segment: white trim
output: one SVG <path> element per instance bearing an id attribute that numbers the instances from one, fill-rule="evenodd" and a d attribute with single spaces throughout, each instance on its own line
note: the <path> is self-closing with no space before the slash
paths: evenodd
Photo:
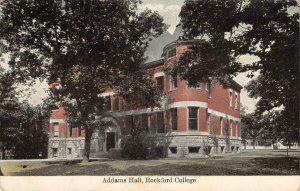
<path id="1" fill-rule="evenodd" d="M 189 129 L 189 118 L 190 120 L 189 114 L 189 110 L 187 106 L 186 111 L 186 117 L 187 115 L 186 120 L 186 131 L 190 131 L 191 132 L 195 131 L 199 131 L 199 127 L 200 129 L 199 124 L 199 117 L 200 119 L 199 114 L 200 114 L 199 111 L 200 108 L 199 107 L 195 107 L 197 108 L 197 130 L 195 130 Z M 190 107 L 194 107 L 196 106 L 192 106 Z"/>
<path id="2" fill-rule="evenodd" d="M 63 119 L 50 119 L 50 123 L 65 123 L 67 122 Z"/>
<path id="3" fill-rule="evenodd" d="M 171 75 L 169 75 L 169 83 L 170 81 L 169 86 L 169 91 L 173 91 L 177 89 L 178 85 L 177 74 L 176 77 L 176 86 L 174 89 L 172 81 L 175 81 L 171 79 L 173 79 L 173 76 Z"/>
<path id="4" fill-rule="evenodd" d="M 117 117 L 129 115 L 137 115 L 145 113 L 153 113 L 161 111 L 165 111 L 162 109 L 157 108 L 151 109 L 152 108 L 148 108 L 144 109 L 131 110 L 119 112 L 113 112 Z"/>
<path id="5" fill-rule="evenodd" d="M 157 72 L 159 73 L 155 73 L 154 75 L 155 79 L 157 77 L 164 76 L 164 72 Z"/>
<path id="6" fill-rule="evenodd" d="M 161 77 L 159 76 L 164 76 L 166 74 L 163 72 L 159 72 L 154 74 L 154 78 Z"/>
<path id="7" fill-rule="evenodd" d="M 208 113 L 210 113 L 216 115 L 220 117 L 222 117 L 226 119 L 227 118 L 230 120 L 236 121 L 240 122 L 242 120 L 239 118 L 237 118 L 227 114 L 213 110 L 209 108 L 208 109 Z"/>
<path id="8" fill-rule="evenodd" d="M 117 93 L 111 92 L 107 92 L 99 94 L 98 93 L 98 97 L 102 97 L 111 96 L 115 95 Z"/>
<path id="9" fill-rule="evenodd" d="M 204 136 L 208 135 L 208 133 L 204 131 L 198 131 L 195 130 L 191 131 L 175 131 L 169 132 L 165 135 L 170 136 Z"/>
<path id="10" fill-rule="evenodd" d="M 207 104 L 206 102 L 196 101 L 182 101 L 178 102 L 175 102 L 171 104 L 170 103 L 167 107 L 167 109 L 172 108 L 181 108 L 194 107 L 198 107 L 207 108 Z"/>
<path id="11" fill-rule="evenodd" d="M 206 102 L 194 101 L 181 101 L 179 102 L 175 102 L 171 104 L 167 105 L 167 106 L 165 109 L 156 107 L 156 108 L 151 109 L 151 108 L 140 109 L 132 110 L 117 112 L 113 112 L 116 116 L 131 115 L 136 115 L 144 113 L 152 113 L 156 112 L 163 111 L 166 109 L 177 108 L 198 107 L 203 108 L 207 108 L 207 104 Z M 230 115 L 208 108 L 208 113 L 221 117 L 223 117 L 223 119 L 227 119 L 226 118 L 239 122 L 242 120 L 240 118 L 234 117 Z"/>
<path id="12" fill-rule="evenodd" d="M 235 91 L 234 96 L 234 106 L 235 104 L 234 108 L 237 110 L 238 109 L 237 104 L 238 106 L 238 95 Z"/>

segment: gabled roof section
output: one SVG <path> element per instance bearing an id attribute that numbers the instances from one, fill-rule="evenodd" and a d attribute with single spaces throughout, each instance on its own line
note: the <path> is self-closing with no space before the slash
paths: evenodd
<path id="1" fill-rule="evenodd" d="M 197 44 L 203 42 L 205 42 L 201 39 L 193 39 L 189 40 L 177 40 L 170 43 L 166 45 L 163 49 L 163 53 L 164 53 L 168 50 L 180 45 L 190 45 Z"/>
<path id="2" fill-rule="evenodd" d="M 240 92 L 242 88 L 243 90 L 243 87 L 238 83 L 232 79 L 230 79 L 229 82 L 229 87 L 233 87 L 232 88 L 239 91 Z"/>
<path id="3" fill-rule="evenodd" d="M 162 65 L 164 64 L 164 58 L 161 58 L 161 59 L 146 63 L 144 63 L 140 66 L 143 68 L 147 69 Z"/>

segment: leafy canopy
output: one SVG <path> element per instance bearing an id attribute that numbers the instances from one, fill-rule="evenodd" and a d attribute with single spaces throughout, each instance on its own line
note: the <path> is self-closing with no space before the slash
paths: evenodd
<path id="1" fill-rule="evenodd" d="M 183 34 L 182 39 L 202 39 L 197 45 L 190 48 L 180 59 L 177 65 L 172 70 L 179 73 L 182 78 L 192 83 L 208 79 L 211 77 L 217 79 L 222 82 L 232 78 L 242 72 L 247 72 L 249 77 L 253 77 L 253 72 L 259 72 L 259 76 L 251 81 L 246 88 L 251 97 L 260 98 L 257 105 L 258 111 L 263 112 L 280 106 L 294 114 L 298 107 L 297 92 L 298 75 L 297 70 L 299 34 L 299 14 L 296 10 L 300 8 L 295 0 L 287 1 L 280 0 L 276 1 L 262 0 L 264 1 L 250 0 L 241 0 L 237 1 L 233 0 L 217 1 L 198 1 L 186 0 L 180 13 Z M 243 64 L 239 62 L 239 57 L 246 54 L 259 57 L 259 61 L 248 64 Z"/>

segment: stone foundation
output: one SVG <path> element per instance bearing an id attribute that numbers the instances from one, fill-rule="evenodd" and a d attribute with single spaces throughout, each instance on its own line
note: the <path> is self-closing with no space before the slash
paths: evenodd
<path id="1" fill-rule="evenodd" d="M 49 141 L 48 154 L 48 158 L 77 158 L 82 157 L 84 146 L 84 138 L 82 137 L 78 138 L 50 138 Z"/>
<path id="2" fill-rule="evenodd" d="M 169 137 L 168 153 L 168 157 L 175 158 L 185 158 L 183 157 L 193 158 L 206 157 L 205 148 L 210 150 L 210 156 L 215 156 L 232 153 L 231 154 L 239 153 L 241 148 L 241 140 L 237 138 L 229 138 L 229 144 L 226 144 L 226 137 L 215 137 L 215 138 L 204 135 L 175 135 Z"/>
<path id="3" fill-rule="evenodd" d="M 240 152 L 241 146 L 241 139 L 234 137 L 228 139 L 225 137 L 211 137 L 207 135 L 199 135 L 201 134 L 193 135 L 183 135 L 185 134 L 177 135 L 179 134 L 171 135 L 173 134 L 167 135 L 161 134 L 156 137 L 158 147 L 163 147 L 166 152 L 165 156 L 172 158 L 182 158 L 186 157 L 191 158 L 196 158 L 207 157 L 207 154 L 205 152 L 205 148 L 211 151 L 210 152 L 209 156 L 217 156 L 227 154 L 235 154 Z M 82 157 L 84 146 L 84 137 L 78 138 L 50 138 L 49 143 L 48 154 L 48 158 L 77 158 Z M 91 144 L 91 155 L 95 154 L 103 153 L 107 153 L 105 149 L 100 148 L 94 146 L 94 142 L 96 146 L 98 145 L 102 146 L 105 144 L 98 144 L 99 139 L 92 139 Z M 121 156 L 117 156 L 118 159 Z M 57 151 L 56 153 L 55 148 Z"/>

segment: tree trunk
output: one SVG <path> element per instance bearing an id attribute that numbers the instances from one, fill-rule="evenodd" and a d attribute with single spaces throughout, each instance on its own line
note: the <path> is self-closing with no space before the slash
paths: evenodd
<path id="1" fill-rule="evenodd" d="M 245 139 L 243 139 L 243 144 L 245 151 L 246 149 L 246 143 L 247 143 Z"/>
<path id="2" fill-rule="evenodd" d="M 255 138 L 253 138 L 253 148 L 255 151 Z"/>
<path id="3" fill-rule="evenodd" d="M 91 136 L 93 132 L 87 128 L 85 128 L 85 142 L 83 156 L 83 161 L 81 162 L 85 163 L 89 162 L 90 149 L 91 137 Z"/>
<path id="4" fill-rule="evenodd" d="M 5 150 L 6 149 L 2 148 L 2 160 L 5 160 Z"/>

